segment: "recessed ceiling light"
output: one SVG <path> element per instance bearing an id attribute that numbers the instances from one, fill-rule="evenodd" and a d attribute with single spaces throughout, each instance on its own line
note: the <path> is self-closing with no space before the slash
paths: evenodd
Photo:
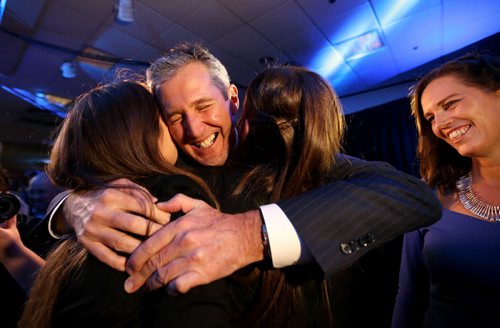
<path id="1" fill-rule="evenodd" d="M 365 33 L 356 37 L 346 40 L 335 45 L 335 46 L 339 52 L 346 61 L 360 58 L 375 52 L 382 48 L 384 46 L 377 30 L 373 30 Z"/>

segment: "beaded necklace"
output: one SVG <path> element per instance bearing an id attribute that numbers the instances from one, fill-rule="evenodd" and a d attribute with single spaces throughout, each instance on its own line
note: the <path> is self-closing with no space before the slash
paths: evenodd
<path id="1" fill-rule="evenodd" d="M 465 209 L 472 213 L 476 215 L 483 220 L 490 222 L 500 222 L 500 206 L 496 206 L 486 203 L 477 197 L 474 193 L 472 189 L 472 172 L 467 173 L 469 174 L 463 176 L 456 182 L 456 186 L 458 190 L 459 199 Z"/>

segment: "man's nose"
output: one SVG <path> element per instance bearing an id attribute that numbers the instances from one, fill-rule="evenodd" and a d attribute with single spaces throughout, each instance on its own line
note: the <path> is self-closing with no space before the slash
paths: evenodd
<path id="1" fill-rule="evenodd" d="M 205 125 L 200 117 L 196 115 L 186 117 L 183 123 L 183 127 L 186 135 L 192 138 L 196 138 L 203 135 Z"/>

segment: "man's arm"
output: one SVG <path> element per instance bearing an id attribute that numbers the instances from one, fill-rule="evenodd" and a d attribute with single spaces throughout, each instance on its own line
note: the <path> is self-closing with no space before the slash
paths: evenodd
<path id="1" fill-rule="evenodd" d="M 342 157 L 332 173 L 332 181 L 327 185 L 292 199 L 279 203 L 287 215 L 306 246 L 307 250 L 297 247 L 297 235 L 294 239 L 294 247 L 289 247 L 300 254 L 291 257 L 292 263 L 308 250 L 328 276 L 353 263 L 369 250 L 388 241 L 404 232 L 436 222 L 441 214 L 440 205 L 430 188 L 416 178 L 398 171 L 386 163 L 365 161 L 348 157 Z M 262 254 L 258 257 L 246 254 L 253 247 L 252 253 L 257 254 L 256 250 L 262 251 L 262 245 L 255 241 L 259 240 L 261 232 L 254 222 L 259 222 L 260 214 L 257 210 L 245 213 L 239 218 L 213 210 L 205 211 L 192 205 L 193 200 L 178 199 L 164 204 L 163 210 L 181 209 L 187 214 L 175 223 L 162 228 L 162 233 L 149 239 L 134 252 L 127 265 L 127 271 L 133 275 L 129 280 L 128 291 L 135 291 L 155 271 L 148 283 L 149 288 L 156 288 L 168 283 L 169 289 L 184 292 L 195 286 L 229 275 L 237 269 L 264 258 Z M 242 218 L 253 222 L 252 229 L 243 229 Z M 242 246 L 242 241 L 254 241 Z M 274 218 L 265 218 L 266 224 Z M 273 262 L 276 251 L 272 248 Z M 229 264 L 236 263 L 237 267 Z"/>
<path id="2" fill-rule="evenodd" d="M 431 225 L 441 217 L 441 205 L 431 189 L 423 182 L 414 177 L 399 171 L 385 162 L 370 162 L 347 156 L 340 157 L 332 176 L 334 181 L 326 185 L 294 198 L 277 203 L 289 219 L 309 251 L 328 277 L 353 263 L 368 251 L 385 243 L 407 231 L 413 230 L 419 227 Z"/>

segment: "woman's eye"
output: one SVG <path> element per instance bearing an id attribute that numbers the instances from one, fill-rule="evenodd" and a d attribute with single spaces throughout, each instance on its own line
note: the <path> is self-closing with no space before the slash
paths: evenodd
<path id="1" fill-rule="evenodd" d="M 460 100 L 461 99 L 454 99 L 456 100 L 451 100 L 443 104 L 443 109 L 446 110 L 450 109 L 452 107 L 457 104 Z"/>

